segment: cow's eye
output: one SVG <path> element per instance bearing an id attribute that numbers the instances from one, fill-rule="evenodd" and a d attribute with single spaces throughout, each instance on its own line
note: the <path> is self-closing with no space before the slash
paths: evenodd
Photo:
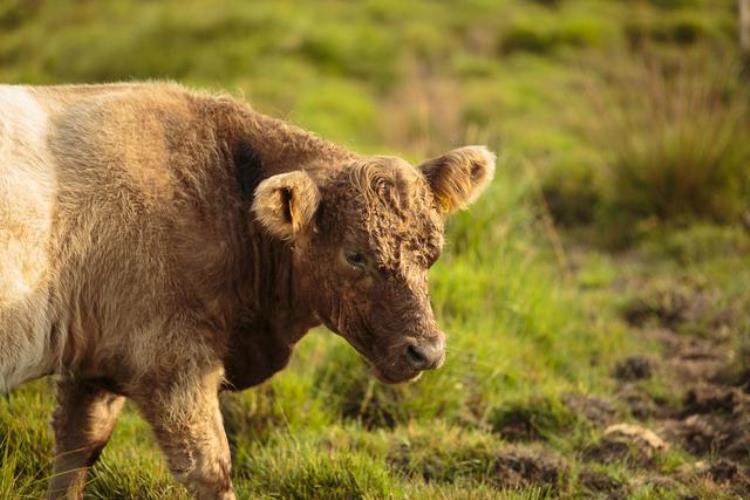
<path id="1" fill-rule="evenodd" d="M 345 251 L 345 258 L 348 264 L 357 269 L 365 269 L 367 264 L 366 257 L 362 253 L 354 251 Z"/>

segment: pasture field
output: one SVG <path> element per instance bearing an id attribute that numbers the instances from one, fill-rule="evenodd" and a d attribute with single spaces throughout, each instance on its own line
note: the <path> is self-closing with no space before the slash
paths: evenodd
<path id="1" fill-rule="evenodd" d="M 398 154 L 416 162 L 460 144 L 484 143 L 499 152 L 498 173 L 489 191 L 471 210 L 454 217 L 448 225 L 445 254 L 430 274 L 434 308 L 449 340 L 446 365 L 411 385 L 389 387 L 378 384 L 345 341 L 320 328 L 302 339 L 288 369 L 257 389 L 222 396 L 223 411 L 233 453 L 233 479 L 239 498 L 737 498 L 750 496 L 750 96 L 736 45 L 735 0 L 539 0 L 251 2 L 194 0 L 83 2 L 68 0 L 1 0 L 0 5 L 0 82 L 42 84 L 166 78 L 243 97 L 259 110 L 290 121 L 360 152 Z M 44 491 L 52 460 L 52 382 L 40 379 L 0 399 L 0 498 L 38 498 Z M 186 492 L 171 479 L 149 430 L 133 408 L 127 407 L 87 486 L 89 498 L 185 498 Z"/>

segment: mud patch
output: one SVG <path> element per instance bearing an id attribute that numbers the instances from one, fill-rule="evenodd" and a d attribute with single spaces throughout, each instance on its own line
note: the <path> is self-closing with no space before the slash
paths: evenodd
<path id="1" fill-rule="evenodd" d="M 616 393 L 616 397 L 625 404 L 633 417 L 640 420 L 646 420 L 652 418 L 665 418 L 671 416 L 673 412 L 667 401 L 654 397 L 641 387 L 631 383 L 627 383 L 622 385 Z"/>
<path id="2" fill-rule="evenodd" d="M 613 374 L 616 379 L 623 381 L 631 381 L 642 380 L 651 378 L 654 372 L 655 362 L 649 358 L 641 356 L 631 356 L 617 363 Z"/>
<path id="3" fill-rule="evenodd" d="M 731 413 L 738 409 L 741 412 L 744 407 L 748 406 L 750 397 L 738 389 L 718 386 L 704 386 L 689 390 L 685 398 L 683 412 L 683 416 L 695 414 L 702 414 L 718 412 L 723 413 Z"/>
<path id="4" fill-rule="evenodd" d="M 707 470 L 707 474 L 714 482 L 721 483 L 728 483 L 740 485 L 743 485 L 750 490 L 750 478 L 747 474 L 747 472 L 736 463 L 725 459 L 720 459 L 711 465 Z"/>
<path id="5" fill-rule="evenodd" d="M 460 480 L 476 481 L 491 485 L 498 490 L 515 489 L 522 487 L 533 486 L 551 489 L 565 483 L 568 477 L 569 466 L 560 456 L 540 446 L 534 445 L 497 445 L 477 444 L 461 447 L 448 451 L 444 449 L 427 449 L 402 442 L 392 450 L 387 459 L 389 465 L 394 471 L 407 477 L 418 477 L 427 482 L 455 483 Z"/>
<path id="6" fill-rule="evenodd" d="M 721 459 L 710 465 L 707 471 L 707 475 L 716 483 L 725 486 L 729 486 L 735 493 L 744 498 L 750 497 L 750 471 L 749 469 L 727 459 Z"/>
<path id="7" fill-rule="evenodd" d="M 617 411 L 610 402 L 603 399 L 587 395 L 576 393 L 568 393 L 563 396 L 563 402 L 572 413 L 587 420 L 591 424 L 599 427 L 609 425 L 616 419 Z"/>
<path id="8" fill-rule="evenodd" d="M 632 298 L 620 311 L 633 336 L 647 345 L 661 347 L 645 356 L 631 356 L 616 363 L 611 372 L 615 387 L 613 398 L 618 407 L 625 407 L 634 418 L 648 425 L 658 439 L 654 441 L 642 433 L 606 433 L 597 441 L 579 446 L 585 469 L 577 475 L 582 488 L 597 498 L 615 498 L 644 493 L 659 498 L 663 496 L 681 498 L 697 492 L 703 496 L 750 498 L 750 370 L 746 371 L 748 355 L 746 330 L 750 300 L 744 292 L 735 297 L 736 291 L 717 288 L 720 283 L 686 274 L 680 276 L 666 270 L 661 275 L 631 274 L 611 283 L 617 293 L 626 293 Z M 616 479 L 608 476 L 608 464 L 625 465 L 629 470 L 627 478 L 621 478 L 628 489 L 618 489 Z M 667 447 L 675 448 L 679 452 L 663 454 Z"/>
<path id="9" fill-rule="evenodd" d="M 531 449 L 518 448 L 509 450 L 497 458 L 495 465 L 496 482 L 504 487 L 514 487 L 534 485 L 556 486 L 561 482 L 567 471 L 567 467 L 561 459 L 549 453 Z"/>
<path id="10" fill-rule="evenodd" d="M 640 291 L 622 310 L 622 315 L 626 322 L 635 328 L 659 327 L 690 334 L 701 335 L 709 332 L 718 333 L 726 338 L 733 325 L 735 315 L 732 309 L 721 305 L 721 295 L 718 290 L 709 289 L 686 278 L 681 280 L 666 279 L 647 285 L 645 293 Z"/>
<path id="11" fill-rule="evenodd" d="M 701 461 L 681 466 L 676 478 L 686 484 L 702 484 L 716 490 L 737 495 L 741 498 L 748 498 L 750 494 L 750 478 L 747 466 L 724 458 L 719 458 L 711 462 Z"/>
<path id="12" fill-rule="evenodd" d="M 673 379 L 680 384 L 688 383 L 692 384 L 716 379 L 732 361 L 732 353 L 725 344 L 725 340 L 681 335 L 669 330 L 654 330 L 647 332 L 647 336 L 658 341 L 662 345 L 665 362 L 665 368 L 670 371 Z"/>
<path id="13" fill-rule="evenodd" d="M 690 452 L 699 456 L 716 455 L 726 459 L 746 461 L 750 458 L 750 397 L 739 389 L 719 386 L 707 385 L 692 389 L 686 394 L 682 410 L 678 418 L 665 420 L 661 425 L 664 434 Z"/>
<path id="14" fill-rule="evenodd" d="M 738 376 L 733 380 L 731 382 L 742 390 L 745 394 L 750 394 L 750 369 L 746 369 Z"/>

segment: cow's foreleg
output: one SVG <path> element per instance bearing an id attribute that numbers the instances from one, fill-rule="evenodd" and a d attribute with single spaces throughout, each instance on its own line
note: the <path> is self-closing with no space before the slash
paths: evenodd
<path id="1" fill-rule="evenodd" d="M 88 468 L 95 463 L 110 437 L 120 411 L 124 402 L 124 398 L 97 386 L 64 378 L 59 382 L 57 390 L 58 405 L 54 413 L 52 424 L 55 436 L 56 454 L 48 491 L 49 498 L 82 498 Z"/>
<path id="2" fill-rule="evenodd" d="M 231 459 L 218 402 L 218 390 L 222 372 L 217 372 L 199 377 L 192 381 L 176 381 L 167 388 L 157 388 L 137 399 L 142 412 L 153 428 L 158 441 L 167 458 L 170 469 L 175 477 L 184 484 L 193 496 L 200 499 L 235 499 L 230 476 Z"/>

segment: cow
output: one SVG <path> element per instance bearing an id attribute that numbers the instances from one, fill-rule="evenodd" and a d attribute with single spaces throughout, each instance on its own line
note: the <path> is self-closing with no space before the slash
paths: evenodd
<path id="1" fill-rule="evenodd" d="M 132 400 L 152 429 L 172 473 L 197 498 L 235 498 L 230 477 L 230 455 L 217 397 L 220 389 L 241 390 L 261 383 L 286 366 L 294 346 L 307 331 L 321 324 L 347 340 L 371 366 L 375 377 L 387 384 L 411 381 L 444 362 L 444 337 L 435 320 L 428 296 L 428 271 L 442 253 L 445 217 L 471 204 L 494 177 L 495 155 L 483 146 L 464 146 L 415 166 L 398 157 L 360 155 L 257 111 L 236 98 L 192 90 L 170 81 L 95 85 L 0 86 L 0 393 L 31 379 L 54 374 L 57 403 L 51 423 L 56 443 L 48 497 L 82 497 L 87 472 L 108 441 L 126 397 Z"/>

